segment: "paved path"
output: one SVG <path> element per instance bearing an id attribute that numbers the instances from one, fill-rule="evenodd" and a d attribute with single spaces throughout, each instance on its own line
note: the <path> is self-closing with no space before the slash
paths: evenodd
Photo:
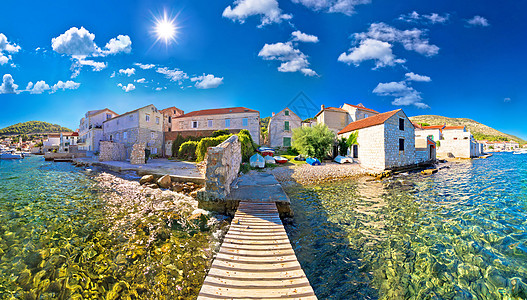
<path id="1" fill-rule="evenodd" d="M 317 299 L 296 257 L 281 221 L 275 203 L 267 201 L 241 201 L 229 230 L 206 278 L 198 297 L 199 300 L 212 299 Z"/>
<path id="2" fill-rule="evenodd" d="M 228 200 L 258 201 L 271 202 L 276 203 L 276 202 L 289 204 L 290 200 L 279 183 L 272 174 L 260 172 L 250 172 L 239 178 L 235 186 L 231 189 L 231 193 L 227 197 Z"/>

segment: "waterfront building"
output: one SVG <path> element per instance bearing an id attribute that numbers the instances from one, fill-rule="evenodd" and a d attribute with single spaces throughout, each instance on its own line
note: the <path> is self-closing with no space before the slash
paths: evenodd
<path id="1" fill-rule="evenodd" d="M 430 137 L 437 143 L 437 155 L 442 158 L 450 157 L 463 158 L 468 158 L 477 157 L 483 155 L 483 147 L 476 141 L 471 133 L 467 130 L 465 126 L 450 126 L 442 125 L 422 126 L 418 124 L 414 124 L 416 127 L 416 138 L 421 138 Z"/>
<path id="2" fill-rule="evenodd" d="M 43 151 L 44 153 L 49 152 L 53 152 L 51 151 L 56 150 L 58 151 L 60 144 L 61 134 L 59 133 L 51 133 L 47 135 L 47 139 L 43 141 Z"/>
<path id="3" fill-rule="evenodd" d="M 79 133 L 77 132 L 61 132 L 60 135 L 59 152 L 70 152 L 70 147 L 73 148 L 77 149 L 77 142 L 79 137 Z"/>
<path id="4" fill-rule="evenodd" d="M 349 124 L 356 121 L 367 118 L 371 116 L 379 114 L 377 111 L 364 107 L 361 103 L 357 105 L 353 105 L 344 103 L 340 108 L 334 107 L 326 107 L 322 105 L 320 110 L 314 118 L 317 124 L 324 124 L 331 130 L 336 134 Z"/>
<path id="5" fill-rule="evenodd" d="M 436 150 L 437 146 L 433 139 L 434 138 L 430 136 L 422 137 L 418 137 L 416 130 L 415 145 L 415 155 L 417 164 L 427 162 L 436 161 Z"/>
<path id="6" fill-rule="evenodd" d="M 118 114 L 107 108 L 98 110 L 88 111 L 82 119 L 80 120 L 79 131 L 78 149 L 88 151 L 98 152 L 100 148 L 99 145 L 100 142 L 103 138 L 103 123 L 104 121 L 118 116 Z"/>
<path id="7" fill-rule="evenodd" d="M 172 119 L 172 131 L 165 134 L 166 140 L 174 140 L 179 135 L 186 136 L 210 136 L 214 131 L 221 130 L 227 130 L 232 133 L 236 133 L 243 129 L 245 129 L 249 131 L 253 140 L 256 144 L 260 144 L 260 115 L 259 111 L 254 110 L 243 107 L 234 107 L 230 108 L 210 109 L 190 112 Z"/>
<path id="8" fill-rule="evenodd" d="M 301 127 L 302 123 L 302 119 L 287 107 L 276 114 L 273 112 L 268 125 L 269 143 L 269 147 L 291 147 L 292 143 L 292 134 L 294 129 Z"/>
<path id="9" fill-rule="evenodd" d="M 177 117 L 184 115 L 184 111 L 173 106 L 162 110 L 160 111 L 163 115 L 164 116 L 163 121 L 163 132 L 171 132 L 172 130 L 172 120 Z"/>
<path id="10" fill-rule="evenodd" d="M 350 123 L 344 128 L 338 132 L 338 138 L 349 138 L 353 132 L 358 132 L 357 143 L 350 149 L 351 155 L 358 160 L 362 167 L 375 171 L 379 171 L 396 168 L 414 165 L 416 163 L 415 142 L 415 131 L 413 125 L 402 109 L 392 111 L 373 115 Z"/>
<path id="11" fill-rule="evenodd" d="M 134 144 L 144 144 L 151 154 L 161 154 L 163 146 L 163 114 L 153 105 L 151 104 L 146 106 L 114 117 L 103 122 L 103 140 L 123 144 L 126 152 L 125 156 L 129 158 Z"/>

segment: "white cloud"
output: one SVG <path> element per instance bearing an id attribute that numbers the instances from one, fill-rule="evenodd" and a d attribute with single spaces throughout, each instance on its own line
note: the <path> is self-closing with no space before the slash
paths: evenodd
<path id="1" fill-rule="evenodd" d="M 155 88 L 156 91 L 160 91 L 165 90 L 168 88 L 166 87 L 159 87 Z"/>
<path id="2" fill-rule="evenodd" d="M 428 76 L 421 75 L 410 72 L 411 73 L 406 73 L 405 76 L 408 81 L 425 82 L 431 82 L 431 78 Z"/>
<path id="3" fill-rule="evenodd" d="M 350 54 L 342 53 L 337 60 L 348 64 L 352 64 L 352 63 L 356 66 L 360 65 L 360 63 L 366 60 L 375 60 L 375 68 L 378 68 L 388 66 L 393 66 L 396 64 L 404 63 L 406 61 L 403 59 L 396 59 L 392 51 L 392 46 L 390 43 L 377 40 L 373 39 L 368 39 L 360 41 L 360 46 L 350 49 Z"/>
<path id="4" fill-rule="evenodd" d="M 151 69 L 157 66 L 153 64 L 146 64 L 136 63 L 133 65 L 135 65 L 141 68 L 142 69 Z"/>
<path id="5" fill-rule="evenodd" d="M 110 78 L 114 78 L 116 76 L 116 72 L 115 71 L 111 73 L 113 74 L 110 75 Z"/>
<path id="6" fill-rule="evenodd" d="M 129 68 L 125 69 L 121 69 L 119 70 L 119 74 L 123 74 L 128 76 L 129 77 L 134 74 L 135 74 L 135 68 Z"/>
<path id="7" fill-rule="evenodd" d="M 130 37 L 126 35 L 118 35 L 118 37 L 117 38 L 113 38 L 106 44 L 105 49 L 107 49 L 102 52 L 106 55 L 121 53 L 121 52 L 126 53 L 130 53 L 131 51 L 131 45 L 132 43 Z"/>
<path id="8" fill-rule="evenodd" d="M 205 89 L 216 88 L 223 83 L 223 77 L 215 77 L 214 75 L 210 74 L 206 75 L 204 74 L 201 76 L 199 76 L 191 78 L 191 82 L 196 82 L 195 87 L 199 89 Z"/>
<path id="9" fill-rule="evenodd" d="M 317 36 L 307 34 L 303 33 L 300 31 L 294 31 L 293 33 L 292 31 L 293 41 L 316 43 L 320 42 Z"/>
<path id="10" fill-rule="evenodd" d="M 21 49 L 21 47 L 15 44 L 8 41 L 6 36 L 2 33 L 0 33 L 0 65 L 3 65 L 8 63 L 12 58 L 11 54 L 16 53 Z"/>
<path id="11" fill-rule="evenodd" d="M 429 106 L 422 101 L 421 93 L 417 91 L 412 87 L 408 86 L 406 82 L 402 81 L 402 82 L 379 83 L 372 93 L 383 96 L 391 96 L 396 98 L 392 102 L 393 105 L 400 106 L 404 106 L 413 105 L 419 108 L 429 108 Z"/>
<path id="12" fill-rule="evenodd" d="M 371 0 L 293 0 L 294 3 L 300 3 L 305 6 L 315 11 L 323 11 L 331 13 L 342 13 L 346 15 L 352 15 L 355 11 L 355 7 L 358 5 L 371 3 Z"/>
<path id="13" fill-rule="evenodd" d="M 449 20 L 450 16 L 449 14 L 440 15 L 436 13 L 426 14 L 420 14 L 415 11 L 412 12 L 405 15 L 402 15 L 398 18 L 399 20 L 411 23 L 424 23 L 435 24 L 439 23 L 441 24 L 445 23 Z"/>
<path id="14" fill-rule="evenodd" d="M 107 67 L 107 63 L 105 62 L 99 62 L 92 60 L 83 59 L 79 59 L 77 62 L 82 66 L 91 66 L 94 72 L 95 71 L 100 71 L 106 68 Z"/>
<path id="15" fill-rule="evenodd" d="M 165 75 L 165 77 L 171 80 L 172 81 L 177 82 L 181 85 L 182 81 L 189 78 L 187 74 L 184 72 L 178 69 L 169 69 L 166 67 L 162 67 L 164 68 L 159 68 L 155 71 L 158 73 Z"/>
<path id="16" fill-rule="evenodd" d="M 98 49 L 94 41 L 95 35 L 91 33 L 83 27 L 79 29 L 76 27 L 72 27 L 62 34 L 57 37 L 52 39 L 52 47 L 55 52 L 72 56 L 89 56 L 97 52 Z"/>
<path id="17" fill-rule="evenodd" d="M 125 92 L 129 92 L 133 90 L 135 90 L 136 86 L 130 83 L 128 85 L 124 85 L 120 83 L 117 85 L 122 88 Z"/>
<path id="18" fill-rule="evenodd" d="M 478 26 L 485 27 L 490 26 L 490 25 L 487 19 L 481 16 L 477 15 L 472 18 L 468 20 L 467 21 L 468 25 L 473 26 Z"/>
<path id="19" fill-rule="evenodd" d="M 277 0 L 237 0 L 233 3 L 233 7 L 229 6 L 223 11 L 223 17 L 244 23 L 247 18 L 251 16 L 259 15 L 261 19 L 261 23 L 260 26 L 263 26 L 274 23 L 279 23 L 283 20 L 287 20 L 292 18 L 292 16 L 287 14 L 283 14 L 281 9 L 279 7 Z"/>
<path id="20" fill-rule="evenodd" d="M 56 92 L 58 90 L 63 90 L 63 91 L 68 89 L 73 90 L 79 88 L 81 84 L 73 81 L 69 80 L 65 82 L 59 80 L 56 84 L 52 86 L 52 92 Z"/>
<path id="21" fill-rule="evenodd" d="M 273 44 L 265 44 L 261 50 L 258 55 L 259 56 L 266 60 L 277 60 L 282 62 L 277 71 L 284 72 L 296 72 L 300 71 L 307 76 L 314 76 L 318 75 L 315 71 L 309 68 L 309 63 L 307 59 L 308 57 L 299 50 L 294 48 L 291 42 L 282 43 L 281 42 Z"/>
<path id="22" fill-rule="evenodd" d="M 433 56 L 439 53 L 439 47 L 430 43 L 424 31 L 416 28 L 408 30 L 400 30 L 381 22 L 382 23 L 375 23 L 371 24 L 369 29 L 367 32 L 357 33 L 354 36 L 356 40 L 360 40 L 373 39 L 381 41 L 402 44 L 405 49 L 409 51 L 413 51 L 426 56 Z"/>
<path id="23" fill-rule="evenodd" d="M 3 81 L 1 85 L 0 86 L 0 94 L 13 94 L 18 93 L 17 88 L 18 90 L 18 85 L 15 84 L 13 79 L 11 75 L 9 74 L 5 74 L 3 77 Z"/>
<path id="24" fill-rule="evenodd" d="M 145 78 L 141 78 L 141 79 L 134 80 L 134 82 L 139 83 L 146 83 L 146 79 Z"/>
<path id="25" fill-rule="evenodd" d="M 26 88 L 26 91 L 28 91 L 32 94 L 41 94 L 46 91 L 49 90 L 50 90 L 50 86 L 44 81 L 39 81 L 34 84 L 31 82 L 29 82 Z"/>
<path id="26" fill-rule="evenodd" d="M 507 102 L 511 102 L 511 98 L 507 97 L 508 98 L 504 98 L 504 102 L 509 103 Z"/>

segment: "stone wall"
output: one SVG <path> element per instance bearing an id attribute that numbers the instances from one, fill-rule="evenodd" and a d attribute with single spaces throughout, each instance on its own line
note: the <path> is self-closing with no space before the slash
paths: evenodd
<path id="1" fill-rule="evenodd" d="M 385 168 L 385 149 L 384 124 L 377 125 L 359 130 L 357 139 L 358 145 L 358 158 L 362 167 L 376 171 L 383 171 Z"/>
<path id="2" fill-rule="evenodd" d="M 413 125 L 403 112 L 399 111 L 395 115 L 391 117 L 384 123 L 385 135 L 385 168 L 388 169 L 409 166 L 415 164 L 415 129 Z M 404 139 L 404 151 L 399 151 L 399 139 Z M 404 118 L 404 130 L 399 130 L 399 120 Z"/>
<path id="3" fill-rule="evenodd" d="M 101 141 L 100 144 L 100 148 L 99 161 L 122 161 L 126 160 L 126 152 L 124 144 L 114 142 L 110 141 Z"/>
<path id="4" fill-rule="evenodd" d="M 132 146 L 132 149 L 130 155 L 130 163 L 135 165 L 140 164 L 144 164 L 145 162 L 145 144 L 141 143 L 137 143 Z"/>

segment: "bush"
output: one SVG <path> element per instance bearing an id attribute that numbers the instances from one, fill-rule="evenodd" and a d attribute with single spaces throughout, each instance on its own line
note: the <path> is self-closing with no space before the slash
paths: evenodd
<path id="1" fill-rule="evenodd" d="M 198 145 L 198 141 L 187 141 L 182 144 L 179 148 L 178 154 L 178 158 L 189 160 L 193 161 L 196 160 L 196 150 Z"/>
<path id="2" fill-rule="evenodd" d="M 348 155 L 347 154 L 348 149 L 347 140 L 347 139 L 343 137 L 344 138 L 339 139 L 338 142 L 338 147 L 339 155 L 344 156 Z"/>
<path id="3" fill-rule="evenodd" d="M 237 134 L 241 145 L 242 161 L 248 162 L 250 158 L 256 151 L 256 147 L 252 138 L 249 131 L 244 129 L 245 130 L 242 130 Z"/>
<path id="4" fill-rule="evenodd" d="M 225 130 L 218 130 L 213 132 L 212 137 L 217 137 L 226 135 L 230 135 L 230 132 L 228 130 L 224 129 Z"/>
<path id="5" fill-rule="evenodd" d="M 292 147 L 288 147 L 286 150 L 286 154 L 288 155 L 295 156 L 299 155 L 298 151 L 294 148 Z"/>
<path id="6" fill-rule="evenodd" d="M 355 145 L 358 144 L 358 131 L 355 131 L 350 134 L 351 135 L 347 138 L 346 143 L 348 148 L 352 148 L 354 144 Z"/>
<path id="7" fill-rule="evenodd" d="M 300 127 L 293 130 L 293 147 L 301 154 L 305 156 L 319 158 L 320 160 L 324 159 L 331 150 L 335 139 L 335 134 L 324 124 L 318 124 L 312 127 Z"/>
<path id="8" fill-rule="evenodd" d="M 222 135 L 224 136 L 213 137 L 209 137 L 201 139 L 197 145 L 197 147 L 195 153 L 197 160 L 197 161 L 201 161 L 205 158 L 207 151 L 208 147 L 214 147 L 220 144 L 232 135 Z"/>
<path id="9" fill-rule="evenodd" d="M 172 143 L 172 156 L 178 156 L 180 147 L 184 142 L 189 141 L 183 137 L 179 134 L 178 135 L 174 141 Z"/>

